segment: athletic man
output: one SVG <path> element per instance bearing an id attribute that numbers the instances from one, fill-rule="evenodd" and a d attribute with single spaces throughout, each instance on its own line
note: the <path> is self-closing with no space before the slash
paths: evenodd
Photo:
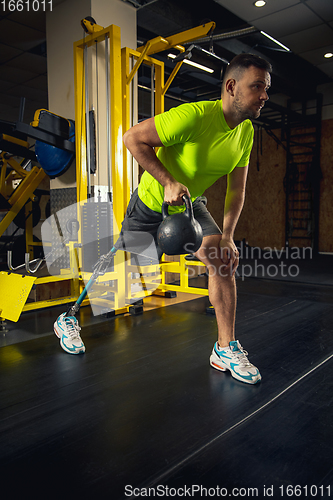
<path id="1" fill-rule="evenodd" d="M 184 104 L 137 124 L 126 132 L 123 138 L 125 145 L 144 170 L 138 188 L 132 195 L 123 224 L 123 230 L 133 231 L 137 230 L 150 232 L 155 238 L 161 219 L 161 207 L 164 200 L 170 204 L 169 213 L 184 210 L 182 196 L 187 194 L 192 200 L 195 217 L 202 226 L 204 238 L 201 247 L 195 254 L 207 267 L 209 275 L 209 298 L 217 316 L 218 340 L 215 344 L 210 359 L 211 366 L 221 371 L 229 370 L 234 378 L 255 385 L 261 378 L 259 370 L 248 361 L 246 352 L 235 338 L 236 293 L 235 272 L 238 265 L 239 255 L 233 239 L 235 229 L 243 206 L 249 159 L 253 144 L 253 127 L 250 120 L 259 117 L 261 109 L 268 98 L 267 91 L 270 86 L 271 65 L 260 57 L 249 54 L 242 54 L 235 57 L 227 67 L 222 84 L 221 100 Z M 202 195 L 207 188 L 223 175 L 227 175 L 228 184 L 224 205 L 223 232 L 219 228 L 206 208 L 206 199 Z M 156 154 L 154 148 L 159 148 Z"/>

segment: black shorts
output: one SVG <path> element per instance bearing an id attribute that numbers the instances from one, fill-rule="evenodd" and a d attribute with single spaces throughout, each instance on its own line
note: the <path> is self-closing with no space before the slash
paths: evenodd
<path id="1" fill-rule="evenodd" d="M 146 232 L 152 235 L 156 244 L 159 258 L 162 256 L 162 251 L 159 249 L 157 241 L 157 234 L 158 228 L 162 220 L 162 214 L 158 212 L 153 211 L 142 202 L 138 195 L 138 189 L 136 189 L 132 195 L 126 211 L 125 217 L 122 223 L 122 228 L 121 233 L 124 231 L 137 231 Z M 217 234 L 222 234 L 222 232 L 209 212 L 206 207 L 207 201 L 207 197 L 201 196 L 194 200 L 193 205 L 193 211 L 195 219 L 198 221 L 202 228 L 203 236 L 207 236 Z"/>

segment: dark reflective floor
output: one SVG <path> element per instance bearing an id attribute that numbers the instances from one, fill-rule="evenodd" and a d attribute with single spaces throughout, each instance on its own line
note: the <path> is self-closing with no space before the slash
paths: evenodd
<path id="1" fill-rule="evenodd" d="M 216 335 L 215 317 L 205 314 L 207 299 L 203 298 L 147 312 L 140 316 L 119 316 L 109 320 L 91 316 L 88 308 L 82 308 L 80 322 L 87 353 L 80 356 L 66 355 L 52 331 L 53 321 L 62 310 L 57 308 L 22 315 L 17 325 L 9 324 L 10 331 L 2 335 L 0 354 L 1 399 L 0 424 L 1 439 L 0 458 L 1 489 L 16 498 L 29 494 L 45 498 L 78 498 L 115 499 L 148 496 L 142 488 L 155 488 L 155 496 L 166 496 L 167 487 L 176 499 L 189 492 L 196 498 L 212 495 L 249 498 L 287 497 L 286 488 L 290 485 L 303 487 L 301 498 L 310 497 L 310 486 L 319 499 L 333 497 L 333 286 L 318 283 L 313 269 L 313 281 L 302 283 L 252 278 L 238 279 L 237 337 L 250 354 L 250 360 L 260 368 L 263 379 L 257 386 L 246 385 L 210 368 L 209 357 Z"/>

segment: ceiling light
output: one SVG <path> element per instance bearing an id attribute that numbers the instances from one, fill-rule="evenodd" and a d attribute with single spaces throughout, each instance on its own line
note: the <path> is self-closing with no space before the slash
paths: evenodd
<path id="1" fill-rule="evenodd" d="M 254 2 L 254 6 L 258 7 L 262 7 L 267 3 L 263 0 L 256 0 L 258 1 Z"/>
<path id="2" fill-rule="evenodd" d="M 185 63 L 192 66 L 207 72 L 210 73 L 214 73 L 214 70 L 205 66 L 202 65 L 194 62 L 190 60 L 184 59 L 184 63 Z M 176 55 L 170 53 L 169 55 L 168 53 L 168 57 L 173 59 L 174 57 L 175 59 Z"/>
<path id="3" fill-rule="evenodd" d="M 333 57 L 333 53 L 329 52 L 324 55 L 325 58 L 329 58 Z"/>
<path id="4" fill-rule="evenodd" d="M 280 46 L 287 51 L 290 52 L 290 49 L 277 40 L 266 33 L 262 31 L 260 31 L 260 33 L 268 38 Z"/>

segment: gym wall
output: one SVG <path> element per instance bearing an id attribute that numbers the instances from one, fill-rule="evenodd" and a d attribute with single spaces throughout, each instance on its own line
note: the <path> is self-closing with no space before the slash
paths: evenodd
<path id="1" fill-rule="evenodd" d="M 280 146 L 263 130 L 262 135 L 262 153 L 257 154 L 258 131 L 256 131 L 250 162 L 245 204 L 235 232 L 235 240 L 246 240 L 250 246 L 280 248 L 285 246 L 285 194 L 283 183 L 286 167 L 286 154 L 284 149 Z M 333 252 L 333 233 L 332 229 L 333 209 L 332 203 L 333 191 L 333 172 L 332 168 L 333 146 L 332 140 L 333 130 L 333 119 L 322 120 L 321 159 L 322 178 L 321 185 L 319 224 L 319 252 Z M 223 219 L 223 202 L 226 189 L 226 179 L 222 178 L 206 191 L 209 209 L 221 228 Z M 274 130 L 275 135 L 280 138 L 280 130 Z M 256 165 L 259 159 L 259 167 Z"/>

